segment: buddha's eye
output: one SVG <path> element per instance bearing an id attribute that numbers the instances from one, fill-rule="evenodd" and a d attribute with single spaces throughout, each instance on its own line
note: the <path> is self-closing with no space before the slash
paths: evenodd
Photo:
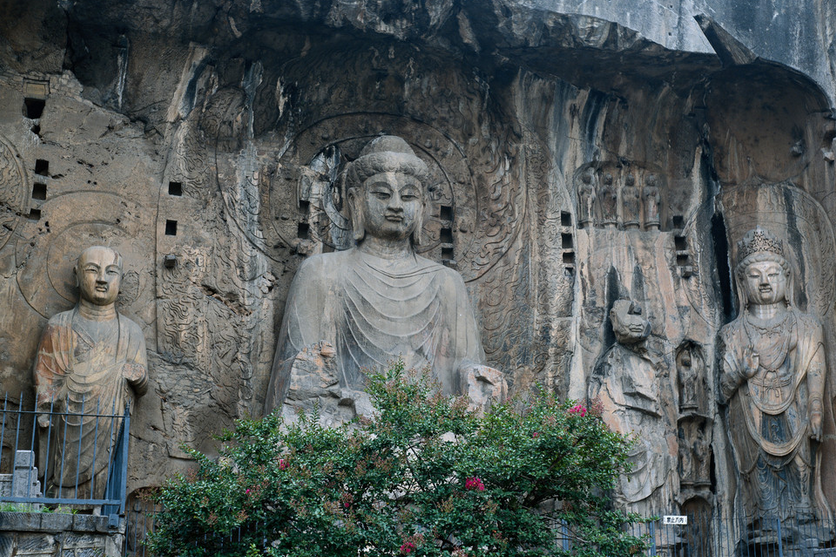
<path id="1" fill-rule="evenodd" d="M 390 193 L 385 191 L 378 190 L 372 192 L 372 195 L 381 200 L 385 200 L 390 199 L 391 195 Z"/>

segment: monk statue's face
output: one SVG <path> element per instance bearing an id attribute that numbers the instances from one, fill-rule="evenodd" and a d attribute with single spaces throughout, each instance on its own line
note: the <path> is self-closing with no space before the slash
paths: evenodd
<path id="1" fill-rule="evenodd" d="M 122 269 L 120 259 L 117 253 L 109 248 L 99 247 L 93 247 L 87 249 L 80 255 L 76 269 L 76 273 L 82 299 L 96 305 L 103 306 L 115 303 L 120 287 L 122 275 Z"/>
<path id="2" fill-rule="evenodd" d="M 412 234 L 420 220 L 421 211 L 423 211 L 423 188 L 421 182 L 413 176 L 398 172 L 380 172 L 366 179 L 359 193 L 362 198 L 358 200 L 363 206 L 365 233 L 373 237 L 395 240 L 404 240 Z"/>
<path id="3" fill-rule="evenodd" d="M 786 273 L 779 263 L 771 261 L 750 263 L 744 270 L 743 282 L 749 304 L 762 305 L 785 301 L 787 278 Z"/>

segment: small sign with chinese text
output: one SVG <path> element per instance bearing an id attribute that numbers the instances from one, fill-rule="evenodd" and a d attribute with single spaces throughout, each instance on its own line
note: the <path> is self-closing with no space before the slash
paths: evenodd
<path id="1" fill-rule="evenodd" d="M 663 518 L 663 525 L 687 525 L 687 516 L 677 515 L 664 515 Z"/>

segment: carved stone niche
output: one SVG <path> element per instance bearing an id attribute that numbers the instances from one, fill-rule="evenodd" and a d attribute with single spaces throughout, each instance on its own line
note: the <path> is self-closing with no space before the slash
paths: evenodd
<path id="1" fill-rule="evenodd" d="M 658 169 L 651 168 L 635 163 L 613 162 L 597 163 L 593 162 L 583 165 L 575 172 L 574 185 L 578 228 L 603 228 L 627 230 L 659 231 L 663 229 L 664 219 L 663 193 L 665 189 L 666 180 Z"/>
<path id="2" fill-rule="evenodd" d="M 699 418 L 689 418 L 681 421 L 679 425 L 679 460 L 680 486 L 683 492 L 690 490 L 708 492 L 712 486 L 711 475 L 712 451 L 711 445 L 712 437 L 710 420 Z"/>
<path id="3" fill-rule="evenodd" d="M 679 396 L 679 410 L 680 416 L 697 415 L 705 415 L 707 410 L 708 394 L 706 379 L 706 371 L 704 351 L 700 345 L 690 340 L 685 340 L 678 348 L 676 352 L 676 362 Z"/>

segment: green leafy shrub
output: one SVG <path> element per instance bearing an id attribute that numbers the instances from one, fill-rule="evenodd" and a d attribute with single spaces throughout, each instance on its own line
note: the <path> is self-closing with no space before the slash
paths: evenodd
<path id="1" fill-rule="evenodd" d="M 218 460 L 192 451 L 199 466 L 193 475 L 172 480 L 156 495 L 163 508 L 150 541 L 153 552 L 161 556 L 323 557 L 356 556 L 490 556 L 601 555 L 612 557 L 637 554 L 644 546 L 641 540 L 624 532 L 625 521 L 635 519 L 613 510 L 604 494 L 614 485 L 625 462 L 629 441 L 606 428 L 599 416 L 574 403 L 561 403 L 551 394 L 539 394 L 520 409 L 511 404 L 498 405 L 482 417 L 467 410 L 467 399 L 442 396 L 425 374 L 408 373 L 397 363 L 385 374 L 370 375 L 368 389 L 378 413 L 376 418 L 336 428 L 320 427 L 318 416 L 302 416 L 298 424 L 286 425 L 275 415 L 259 420 L 240 420 L 235 430 L 224 435 Z M 568 537 L 572 549 L 561 549 Z"/>

